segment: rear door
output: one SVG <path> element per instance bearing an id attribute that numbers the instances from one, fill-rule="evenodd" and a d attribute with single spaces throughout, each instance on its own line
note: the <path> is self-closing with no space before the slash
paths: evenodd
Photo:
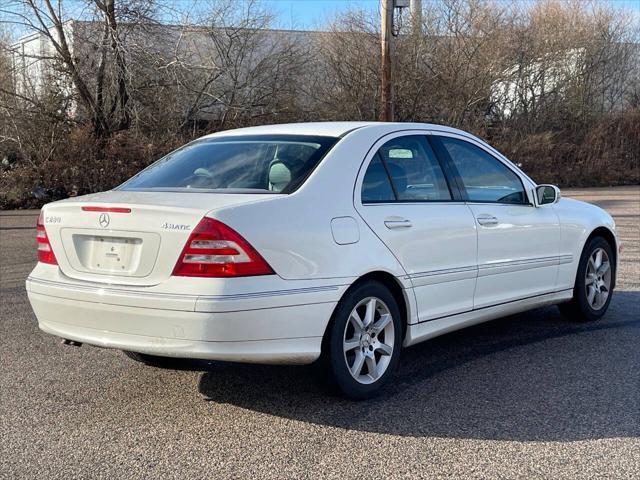
<path id="1" fill-rule="evenodd" d="M 413 284 L 417 302 L 419 322 L 470 310 L 473 306 L 473 295 L 476 279 L 476 232 L 475 221 L 469 209 L 461 200 L 454 185 L 449 185 L 441 165 L 427 139 L 427 132 L 406 132 L 384 137 L 372 149 L 364 164 L 356 184 L 355 205 L 363 219 L 400 262 Z"/>
<path id="2" fill-rule="evenodd" d="M 439 133 L 432 138 L 437 151 L 447 156 L 478 229 L 478 277 L 474 300 L 474 308 L 480 308 L 553 292 L 555 288 L 559 261 L 560 233 L 559 219 L 553 208 L 535 207 L 529 197 L 522 178 L 515 170 L 488 151 L 481 143 L 465 137 Z"/>

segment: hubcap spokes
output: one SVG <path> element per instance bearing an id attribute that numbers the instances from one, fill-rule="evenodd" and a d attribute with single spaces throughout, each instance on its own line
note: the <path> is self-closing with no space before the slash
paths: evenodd
<path id="1" fill-rule="evenodd" d="M 369 297 L 360 301 L 352 311 L 346 324 L 343 339 L 344 358 L 352 377 L 362 384 L 369 384 L 374 382 L 382 376 L 388 367 L 394 347 L 394 326 L 391 314 L 386 304 L 376 297 Z"/>
<path id="2" fill-rule="evenodd" d="M 611 281 L 611 268 L 609 258 L 605 250 L 600 247 L 593 252 L 589 258 L 585 275 L 585 285 L 587 300 L 590 307 L 595 310 L 599 310 L 605 305 L 610 293 Z"/>

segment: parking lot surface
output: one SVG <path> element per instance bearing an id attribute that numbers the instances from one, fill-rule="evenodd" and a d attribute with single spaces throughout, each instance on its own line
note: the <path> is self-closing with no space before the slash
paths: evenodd
<path id="1" fill-rule="evenodd" d="M 64 347 L 59 340 L 40 332 L 26 297 L 24 281 L 35 262 L 35 211 L 0 212 L 0 478 L 327 478 L 640 478 L 640 187 L 623 187 L 612 189 L 568 190 L 562 194 L 601 205 L 615 217 L 624 247 L 617 288 L 608 314 L 597 323 L 577 324 L 565 323 L 555 307 L 540 309 L 453 333 L 405 350 L 396 376 L 380 398 L 361 403 L 339 398 L 317 383 L 313 367 L 279 367 L 208 363 L 187 364 L 183 370 L 160 369 L 136 363 L 117 351 L 87 347 Z"/>

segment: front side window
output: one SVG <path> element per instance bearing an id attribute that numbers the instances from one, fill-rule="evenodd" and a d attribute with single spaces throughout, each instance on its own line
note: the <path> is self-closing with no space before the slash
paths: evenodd
<path id="1" fill-rule="evenodd" d="M 380 148 L 369 166 L 364 178 L 362 196 L 363 203 L 370 201 L 377 201 L 368 198 L 370 189 L 369 185 L 373 183 L 374 178 L 380 178 L 377 182 L 384 186 L 383 173 L 387 176 L 386 181 L 391 181 L 393 195 L 399 201 L 444 201 L 451 200 L 451 195 L 444 174 L 432 149 L 424 136 L 415 135 L 399 137 L 389 141 Z M 388 196 L 389 192 L 385 191 L 384 195 Z"/>
<path id="2" fill-rule="evenodd" d="M 268 193 L 288 193 L 300 186 L 338 139 L 330 137 L 287 135 L 257 136 L 235 136 L 206 139 L 193 142 L 171 153 L 130 179 L 118 188 L 122 190 L 163 190 L 202 189 L 215 192 Z"/>
<path id="3" fill-rule="evenodd" d="M 466 141 L 448 137 L 438 137 L 446 149 L 463 182 L 469 201 L 481 202 L 517 204 L 528 203 L 521 180 L 514 172 L 497 159 L 482 149 Z"/>

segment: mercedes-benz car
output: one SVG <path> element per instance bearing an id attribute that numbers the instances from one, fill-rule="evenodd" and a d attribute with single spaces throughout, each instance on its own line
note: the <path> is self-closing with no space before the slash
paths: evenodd
<path id="1" fill-rule="evenodd" d="M 574 320 L 596 320 L 605 313 L 612 298 L 619 248 L 613 218 L 597 206 L 562 197 L 556 186 L 535 184 L 521 169 L 483 141 L 460 130 L 431 124 L 327 122 L 252 127 L 220 132 L 200 138 L 165 156 L 111 191 L 57 201 L 43 206 L 37 226 L 38 263 L 26 281 L 29 299 L 42 330 L 75 345 L 86 344 L 123 350 L 136 359 L 151 363 L 171 357 L 259 363 L 320 364 L 346 396 L 363 399 L 374 395 L 390 379 L 403 348 L 460 328 L 545 305 L 558 304 L 565 315 Z"/>

